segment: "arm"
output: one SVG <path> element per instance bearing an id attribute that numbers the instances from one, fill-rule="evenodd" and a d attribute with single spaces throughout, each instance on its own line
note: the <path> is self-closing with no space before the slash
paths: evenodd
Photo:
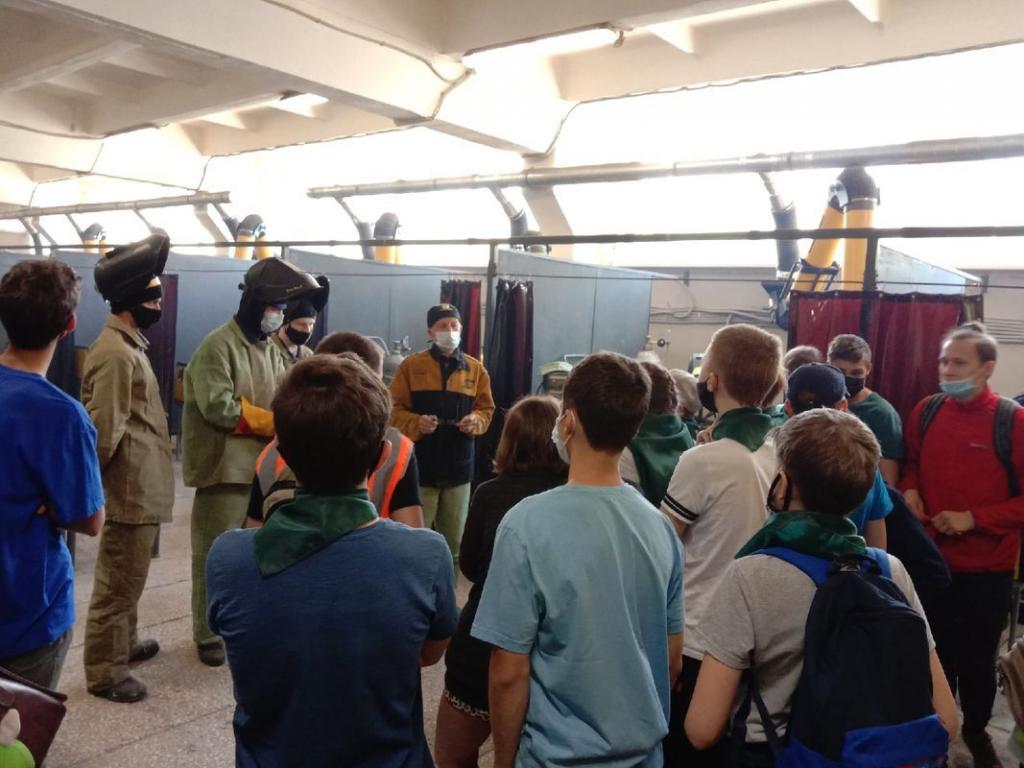
<path id="1" fill-rule="evenodd" d="M 105 520 L 105 507 L 100 507 L 92 516 L 59 526 L 69 531 L 86 535 L 92 537 L 97 536 L 102 530 Z"/>
<path id="2" fill-rule="evenodd" d="M 670 520 L 680 540 L 685 540 L 687 528 L 697 522 L 705 506 L 703 493 L 708 484 L 704 464 L 700 450 L 689 450 L 682 454 L 672 475 L 668 488 L 660 506 L 661 512 Z"/>
<path id="3" fill-rule="evenodd" d="M 393 510 L 390 517 L 395 521 L 413 528 L 425 528 L 425 522 L 422 505 L 415 505 Z"/>
<path id="4" fill-rule="evenodd" d="M 887 531 L 885 518 L 874 520 L 868 520 L 865 529 L 865 539 L 868 546 L 884 550 L 887 549 Z"/>
<path id="5" fill-rule="evenodd" d="M 514 765 L 529 700 L 530 659 L 528 654 L 512 653 L 499 648 L 493 648 L 490 661 L 488 694 L 494 750 L 494 768 L 510 768 Z"/>
<path id="6" fill-rule="evenodd" d="M 476 416 L 475 435 L 481 435 L 486 433 L 490 425 L 495 408 L 491 390 L 490 378 L 488 373 L 481 363 L 479 370 L 476 396 L 472 413 Z"/>
<path id="7" fill-rule="evenodd" d="M 734 669 L 724 664 L 708 652 L 702 663 L 695 690 L 685 721 L 685 732 L 690 741 L 696 749 L 701 750 L 709 748 L 719 741 L 726 730 L 742 674 L 741 670 Z"/>
<path id="8" fill-rule="evenodd" d="M 682 657 L 684 645 L 682 632 L 668 636 L 669 672 L 669 682 L 670 688 L 674 687 L 679 679 L 682 671 Z"/>
<path id="9" fill-rule="evenodd" d="M 420 668 L 433 666 L 442 658 L 449 643 L 450 638 L 446 638 L 441 640 L 426 640 L 421 648 L 420 659 Z"/>
<path id="10" fill-rule="evenodd" d="M 407 437 L 414 441 L 418 440 L 422 435 L 419 428 L 419 415 L 411 411 L 411 390 L 408 365 L 406 360 L 399 367 L 389 387 L 392 401 L 391 425 L 395 427 Z"/>
<path id="11" fill-rule="evenodd" d="M 934 648 L 930 653 L 929 660 L 932 685 L 933 690 L 932 699 L 933 707 L 943 726 L 949 732 L 949 738 L 951 742 L 957 738 L 959 729 L 959 718 L 956 704 L 940 661 Z"/>
<path id="12" fill-rule="evenodd" d="M 97 453 L 101 469 L 105 469 L 112 459 L 127 429 L 131 409 L 133 368 L 131 360 L 127 355 L 108 355 L 86 374 L 90 380 L 89 391 L 91 395 L 87 403 L 83 403 L 97 431 Z"/>
<path id="13" fill-rule="evenodd" d="M 269 411 L 254 406 L 246 400 L 248 414 L 243 414 L 243 399 L 235 394 L 232 367 L 226 350 L 219 344 L 205 342 L 195 354 L 186 369 L 187 381 L 198 410 L 203 418 L 209 425 L 226 433 L 252 431 L 252 427 L 247 426 L 243 430 L 243 423 L 249 424 L 242 416 L 247 415 L 260 428 L 264 428 Z"/>
<path id="14" fill-rule="evenodd" d="M 900 464 L 898 460 L 892 459 L 882 458 L 879 464 L 879 468 L 886 483 L 891 486 L 897 487 L 899 483 L 900 473 Z"/>
<path id="15" fill-rule="evenodd" d="M 901 480 L 898 487 L 906 497 L 907 491 L 913 490 L 916 494 L 919 484 L 919 473 L 921 450 L 922 446 L 918 431 L 923 407 L 925 401 L 921 401 L 913 410 L 904 427 L 904 444 L 906 453 Z"/>

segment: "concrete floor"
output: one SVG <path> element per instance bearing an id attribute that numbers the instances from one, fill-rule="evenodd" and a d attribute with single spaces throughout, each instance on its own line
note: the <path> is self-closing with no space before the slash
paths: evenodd
<path id="1" fill-rule="evenodd" d="M 77 536 L 75 595 L 78 618 L 73 641 L 61 679 L 60 689 L 68 695 L 68 714 L 46 761 L 46 768 L 144 768 L 185 764 L 191 768 L 221 768 L 234 765 L 234 744 L 231 722 L 234 704 L 228 666 L 212 669 L 199 663 L 191 638 L 189 518 L 193 491 L 183 488 L 179 477 L 173 524 L 162 526 L 160 558 L 153 560 L 147 586 L 139 607 L 139 636 L 158 639 L 162 651 L 152 660 L 135 668 L 135 675 L 147 685 L 150 697 L 138 704 L 115 704 L 90 695 L 85 689 L 82 649 L 84 625 L 91 593 L 98 540 Z M 422 673 L 426 732 L 432 747 L 438 702 L 443 688 L 443 661 Z M 470 585 L 460 578 L 459 603 L 464 603 Z M 486 744 L 481 766 L 492 766 L 490 742 Z"/>
<path id="2" fill-rule="evenodd" d="M 69 696 L 67 716 L 47 761 L 47 768 L 148 768 L 152 766 L 186 765 L 192 768 L 220 768 L 233 765 L 234 747 L 231 725 L 233 702 L 230 676 L 227 666 L 212 670 L 198 662 L 191 639 L 189 517 L 193 492 L 182 487 L 179 479 L 173 523 L 162 528 L 161 557 L 153 561 L 146 590 L 139 606 L 140 637 L 157 639 L 162 646 L 159 656 L 135 669 L 137 677 L 148 685 L 150 697 L 135 705 L 113 704 L 86 693 L 81 651 L 84 622 L 91 593 L 97 540 L 79 537 L 76 565 L 76 600 L 78 617 L 74 639 L 61 680 L 61 690 Z M 423 672 L 423 693 L 427 736 L 432 746 L 438 700 L 443 687 L 443 662 Z M 1007 768 L 1016 763 L 1006 757 L 1005 748 L 1012 722 L 1001 694 L 990 731 Z M 960 742 L 950 751 L 953 768 L 971 768 L 971 759 Z M 489 741 L 480 765 L 489 768 L 492 764 Z M 468 592 L 468 584 L 460 577 L 459 598 L 461 605 Z"/>

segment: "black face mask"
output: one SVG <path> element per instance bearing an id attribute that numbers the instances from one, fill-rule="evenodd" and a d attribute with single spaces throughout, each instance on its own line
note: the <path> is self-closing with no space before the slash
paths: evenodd
<path id="1" fill-rule="evenodd" d="M 857 378 L 846 376 L 845 379 L 845 384 L 850 398 L 854 398 L 864 389 L 866 380 L 865 378 Z"/>
<path id="2" fill-rule="evenodd" d="M 303 332 L 296 329 L 289 325 L 285 330 L 288 337 L 291 342 L 298 346 L 302 346 L 308 343 L 312 336 L 312 332 Z"/>
<path id="3" fill-rule="evenodd" d="M 715 402 L 714 394 L 708 390 L 706 381 L 698 381 L 696 386 L 699 400 L 702 406 L 712 414 L 717 413 L 717 408 Z"/>
<path id="4" fill-rule="evenodd" d="M 766 507 L 773 514 L 787 511 L 791 502 L 791 482 L 787 484 L 786 491 L 783 500 L 783 506 L 780 508 L 775 507 L 773 499 L 777 486 L 781 479 L 782 475 L 778 474 L 774 479 L 770 487 L 766 500 Z"/>
<path id="5" fill-rule="evenodd" d="M 140 329 L 146 329 L 152 326 L 160 320 L 162 313 L 162 309 L 154 309 L 140 305 L 130 309 L 130 313 Z"/>

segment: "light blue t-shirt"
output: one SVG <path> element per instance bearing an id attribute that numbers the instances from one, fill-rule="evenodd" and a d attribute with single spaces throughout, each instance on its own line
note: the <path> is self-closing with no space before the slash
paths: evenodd
<path id="1" fill-rule="evenodd" d="M 884 519 L 893 511 L 893 505 L 886 484 L 880 472 L 876 470 L 876 474 L 874 484 L 863 502 L 848 518 L 856 524 L 859 533 L 863 535 L 868 521 Z"/>
<path id="2" fill-rule="evenodd" d="M 661 766 L 661 741 L 668 731 L 669 700 L 668 636 L 683 632 L 683 597 L 682 548 L 670 523 L 635 488 L 568 485 L 526 499 L 510 510 L 498 529 L 490 569 L 472 631 L 474 637 L 508 651 L 530 655 L 531 670 L 529 703 L 516 763 L 521 768 L 536 766 Z"/>

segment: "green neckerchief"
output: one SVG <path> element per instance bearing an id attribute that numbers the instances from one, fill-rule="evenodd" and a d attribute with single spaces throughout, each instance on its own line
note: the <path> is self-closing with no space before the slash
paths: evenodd
<path id="1" fill-rule="evenodd" d="M 692 440 L 696 441 L 697 434 L 701 431 L 702 427 L 694 418 L 683 418 L 682 423 L 690 433 Z"/>
<path id="2" fill-rule="evenodd" d="M 857 534 L 857 527 L 848 517 L 802 510 L 775 513 L 766 522 L 760 531 L 753 536 L 740 550 L 736 557 L 740 558 L 762 549 L 777 547 L 782 547 L 812 556 L 830 559 L 851 555 L 866 555 L 866 541 Z"/>
<path id="3" fill-rule="evenodd" d="M 254 536 L 255 554 L 261 574 L 265 577 L 278 573 L 323 549 L 338 539 L 378 517 L 375 507 L 369 500 L 367 491 L 363 489 L 332 495 L 313 495 L 298 488 L 293 500 L 281 505 Z"/>
<path id="4" fill-rule="evenodd" d="M 728 438 L 743 444 L 749 451 L 753 452 L 757 450 L 764 444 L 767 434 L 773 427 L 772 418 L 759 408 L 748 407 L 735 409 L 727 412 L 720 417 L 712 432 L 713 440 Z"/>
<path id="5" fill-rule="evenodd" d="M 772 427 L 777 427 L 781 426 L 787 421 L 789 417 L 786 411 L 784 402 L 781 404 L 777 404 L 764 409 L 762 410 L 772 419 Z"/>
<path id="6" fill-rule="evenodd" d="M 670 479 L 681 454 L 694 445 L 694 441 L 688 429 L 676 414 L 664 414 L 645 418 L 636 437 L 631 441 L 629 449 L 632 453 L 639 478 L 641 491 L 652 504 L 659 506 L 667 490 Z"/>

